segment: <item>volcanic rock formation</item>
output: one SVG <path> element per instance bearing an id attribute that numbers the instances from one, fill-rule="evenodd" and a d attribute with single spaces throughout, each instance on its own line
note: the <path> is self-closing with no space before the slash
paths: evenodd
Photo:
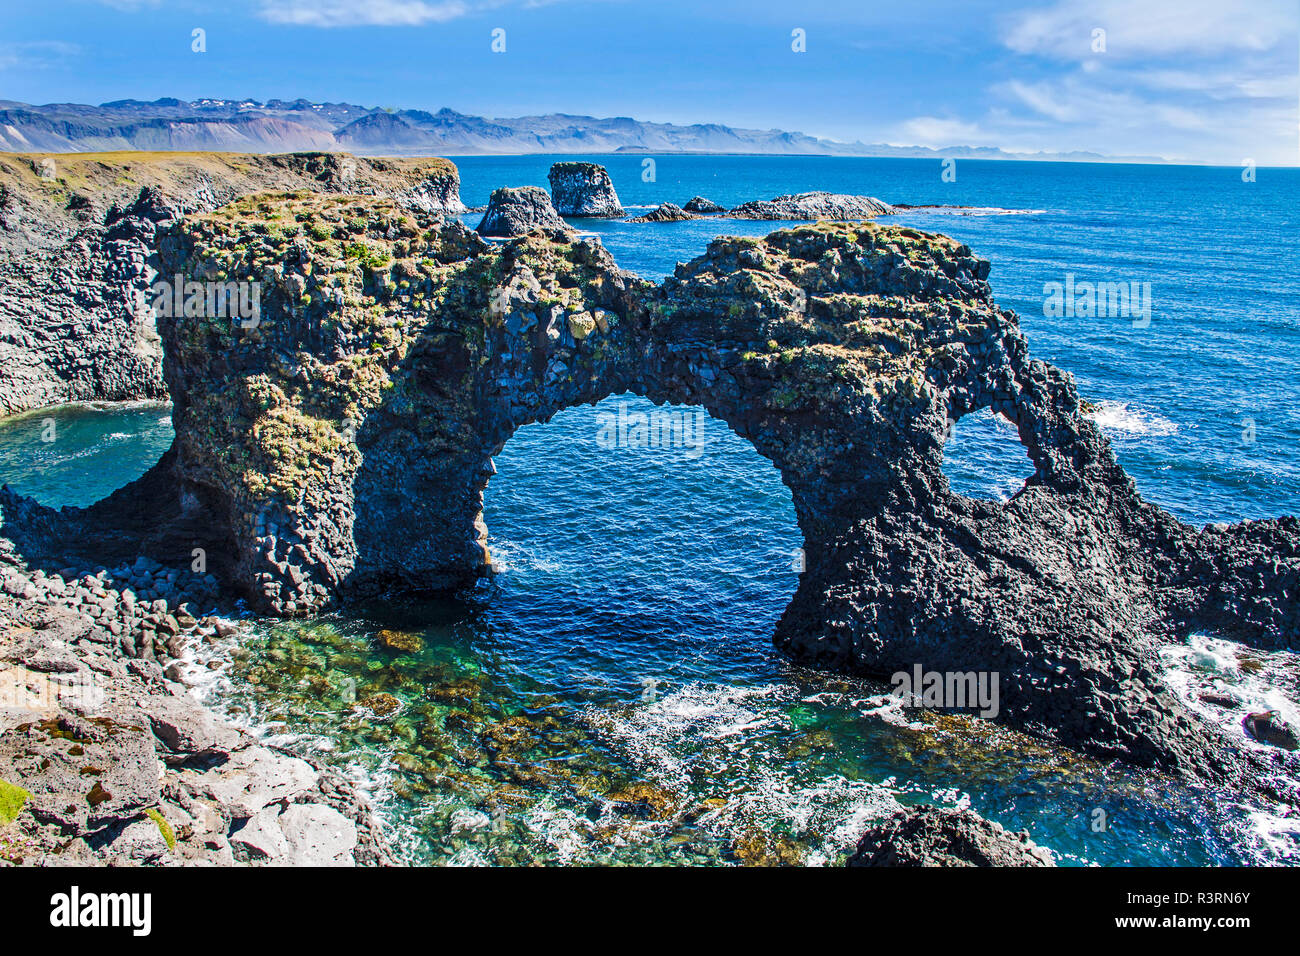
<path id="1" fill-rule="evenodd" d="M 688 212 L 704 215 L 722 213 L 726 211 L 724 207 L 702 196 L 695 196 L 686 203 L 682 208 Z"/>
<path id="2" fill-rule="evenodd" d="M 865 220 L 893 213 L 893 207 L 873 197 L 817 192 L 779 196 L 773 199 L 747 202 L 724 214 L 726 218 L 753 220 L 794 221 L 816 221 L 820 220 L 851 221 Z"/>
<path id="3" fill-rule="evenodd" d="M 1032 843 L 1027 832 L 1011 833 L 995 822 L 985 820 L 970 810 L 952 810 L 933 807 L 920 807 L 903 810 L 869 828 L 860 838 L 854 853 L 846 863 L 851 867 L 983 866 L 1050 867 L 1055 865 L 1051 852 Z"/>
<path id="4" fill-rule="evenodd" d="M 602 165 L 584 162 L 563 162 L 552 165 L 548 175 L 553 205 L 561 216 L 596 218 L 617 218 L 625 215 L 608 173 Z"/>
<path id="5" fill-rule="evenodd" d="M 360 193 L 392 197 L 404 207 L 430 214 L 463 213 L 456 167 L 443 159 L 364 159 L 342 154 L 305 153 L 271 156 L 228 154 L 176 154 L 159 152 L 84 154 L 38 157 L 0 154 L 0 415 L 64 402 L 165 397 L 160 344 L 149 305 L 157 227 L 187 213 L 210 210 L 238 196 L 265 190 L 302 189 L 331 193 Z M 271 228 L 293 228 L 280 222 Z"/>
<path id="6" fill-rule="evenodd" d="M 649 213 L 626 220 L 631 223 L 667 222 L 686 221 L 700 218 L 699 216 L 688 212 L 672 203 L 662 203 Z"/>
<path id="7" fill-rule="evenodd" d="M 535 229 L 567 229 L 566 225 L 554 209 L 546 192 L 538 187 L 527 186 L 515 188 L 509 187 L 498 188 L 492 192 L 487 209 L 476 231 L 483 236 L 502 238 L 522 236 Z"/>
<path id="8" fill-rule="evenodd" d="M 181 554 L 196 546 L 230 558 L 214 570 L 264 610 L 291 615 L 387 590 L 455 588 L 490 569 L 481 507 L 493 460 L 516 429 L 568 407 L 631 391 L 659 403 L 701 404 L 774 462 L 790 490 L 805 544 L 806 570 L 774 636 L 781 651 L 807 665 L 886 677 L 899 671 L 992 672 L 1000 679 L 1000 720 L 1080 749 L 1211 779 L 1239 778 L 1242 764 L 1166 689 L 1158 653 L 1161 642 L 1203 629 L 1263 648 L 1300 647 L 1300 524 L 1290 518 L 1193 529 L 1140 498 L 1097 427 L 1085 417 L 1071 377 L 1030 356 L 1015 315 L 992 301 L 987 263 L 957 241 L 904 228 L 824 223 L 774 232 L 765 238 L 720 238 L 658 286 L 621 270 L 599 243 L 552 231 L 490 245 L 462 226 L 403 209 L 391 200 L 298 193 L 250 197 L 168 227 L 160 244 L 161 270 L 197 282 L 260 282 L 262 318 L 253 327 L 206 313 L 159 319 L 177 436 L 173 451 L 144 479 L 84 513 L 3 500 L 6 528 L 26 553 L 128 541 Z M 950 423 L 986 407 L 1014 424 L 1036 471 L 1010 502 L 980 502 L 952 492 L 941 468 Z M 268 229 L 267 222 L 297 223 L 297 233 Z"/>

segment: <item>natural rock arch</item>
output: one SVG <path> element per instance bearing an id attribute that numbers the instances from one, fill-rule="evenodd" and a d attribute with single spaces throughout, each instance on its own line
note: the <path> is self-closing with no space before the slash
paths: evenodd
<path id="1" fill-rule="evenodd" d="M 262 318 L 254 328 L 202 313 L 161 321 L 177 436 L 173 452 L 136 487 L 83 514 L 28 516 L 28 524 L 65 537 L 118 522 L 127 502 L 151 493 L 170 500 L 150 540 L 198 543 L 234 557 L 222 571 L 262 609 L 289 614 L 394 586 L 450 588 L 484 571 L 482 492 L 494 454 L 520 425 L 626 390 L 663 402 L 703 405 L 776 464 L 790 490 L 805 543 L 806 569 L 774 636 L 779 649 L 803 664 L 877 675 L 912 669 L 997 672 L 1001 681 L 1000 719 L 1082 749 L 1217 779 L 1243 763 L 1173 697 L 1160 680 L 1159 641 L 1201 627 L 1265 647 L 1296 647 L 1300 640 L 1300 529 L 1293 518 L 1194 529 L 1141 500 L 1098 429 L 1083 416 L 1071 377 L 1030 357 L 1014 315 L 993 303 L 987 265 L 956 241 L 903 228 L 821 223 L 754 238 L 722 238 L 658 286 L 619 270 L 603 247 L 567 231 L 539 232 L 493 247 L 462 227 L 403 211 L 385 199 L 284 194 L 244 200 L 172 228 L 161 243 L 162 271 L 197 282 L 260 281 Z M 984 406 L 1014 422 L 1036 469 L 1023 492 L 1005 504 L 974 501 L 951 492 L 941 470 L 946 423 Z"/>

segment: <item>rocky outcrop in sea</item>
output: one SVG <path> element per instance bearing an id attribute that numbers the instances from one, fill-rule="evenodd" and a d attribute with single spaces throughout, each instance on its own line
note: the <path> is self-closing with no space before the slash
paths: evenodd
<path id="1" fill-rule="evenodd" d="M 527 186 L 523 187 L 503 187 L 493 191 L 483 218 L 476 230 L 480 235 L 498 238 L 507 238 L 521 236 L 536 229 L 551 230 L 567 230 L 567 226 L 555 210 L 547 193 L 538 187 Z"/>
<path id="2" fill-rule="evenodd" d="M 710 215 L 727 212 L 724 207 L 708 199 L 701 196 L 696 196 L 686 202 L 682 208 L 686 211 L 701 215 Z"/>
<path id="3" fill-rule="evenodd" d="M 700 218 L 700 216 L 690 213 L 671 203 L 662 203 L 649 213 L 628 219 L 629 223 L 669 222 L 686 221 Z"/>
<path id="4" fill-rule="evenodd" d="M 986 821 L 972 811 L 931 807 L 918 807 L 902 810 L 885 820 L 873 825 L 860 837 L 855 850 L 847 862 L 848 867 L 969 867 L 1054 867 L 1055 862 L 1050 851 L 1033 843 L 1027 831 L 1011 833 L 995 822 Z"/>
<path id="5" fill-rule="evenodd" d="M 625 214 L 608 173 L 602 165 L 584 162 L 560 162 L 552 165 L 548 177 L 553 205 L 561 216 L 595 218 L 622 218 Z"/>
<path id="6" fill-rule="evenodd" d="M 269 613 L 298 614 L 398 588 L 450 589 L 489 571 L 481 502 L 494 457 L 517 427 L 628 390 L 660 402 L 702 404 L 776 464 L 790 488 L 805 541 L 806 570 L 774 637 L 784 654 L 810 666 L 881 676 L 914 669 L 1000 676 L 1000 721 L 1079 749 L 1204 779 L 1241 781 L 1265 772 L 1184 707 L 1163 683 L 1159 643 L 1202 628 L 1260 647 L 1296 647 L 1300 612 L 1288 597 L 1300 582 L 1300 528 L 1292 518 L 1193 529 L 1142 500 L 1084 409 L 1070 377 L 1030 356 L 1014 313 L 996 306 L 987 283 L 989 265 L 960 243 L 912 229 L 828 223 L 717 241 L 659 285 L 621 271 L 599 243 L 567 233 L 533 234 L 491 246 L 459 224 L 413 214 L 390 200 L 301 195 L 255 196 L 169 227 L 159 247 L 164 269 L 204 283 L 225 275 L 263 283 L 263 321 L 252 330 L 218 317 L 180 316 L 160 321 L 177 435 L 173 452 L 141 481 L 87 511 L 28 510 L 5 522 L 28 556 L 133 547 L 181 555 L 205 546 L 217 577 Z M 1037 470 L 1021 493 L 1003 505 L 953 494 L 941 469 L 948 424 L 985 407 L 1013 422 Z M 263 229 L 269 216 L 302 225 L 293 238 Z"/>
<path id="7" fill-rule="evenodd" d="M 892 214 L 893 206 L 872 197 L 820 192 L 809 192 L 800 194 L 780 196 L 773 199 L 747 202 L 724 213 L 726 218 L 753 220 L 793 221 L 861 221 Z"/>
<path id="8" fill-rule="evenodd" d="M 776 464 L 792 494 L 807 565 L 773 639 L 783 654 L 806 665 L 879 677 L 912 670 L 1000 677 L 999 721 L 1082 751 L 1246 789 L 1263 787 L 1294 754 L 1246 752 L 1184 707 L 1163 681 L 1160 643 L 1205 630 L 1258 648 L 1300 647 L 1300 525 L 1293 517 L 1191 528 L 1141 498 L 1084 409 L 1071 377 L 1031 356 L 1015 315 L 992 299 L 988 262 L 950 238 L 869 223 L 820 222 L 752 238 L 722 238 L 659 284 L 621 270 L 601 244 L 567 230 L 537 231 L 493 245 L 456 222 L 395 197 L 306 191 L 259 193 L 180 218 L 165 189 L 142 190 L 113 214 L 115 252 L 96 252 L 112 265 L 156 251 L 159 271 L 201 284 L 254 282 L 261 291 L 261 320 L 247 325 L 202 309 L 157 319 L 176 432 L 174 448 L 143 478 L 90 508 L 55 510 L 0 492 L 0 530 L 12 548 L 14 619 L 34 634 L 49 628 L 27 590 L 68 588 L 107 638 L 57 640 L 99 655 L 168 679 L 171 631 L 218 626 L 206 603 L 242 597 L 267 614 L 297 615 L 392 591 L 455 588 L 491 571 L 481 507 L 495 456 L 518 427 L 628 390 L 658 402 L 702 405 Z M 1036 472 L 1008 503 L 979 502 L 952 492 L 940 466 L 951 423 L 985 408 L 1013 423 Z M 165 568 L 185 567 L 201 548 L 220 593 L 183 610 L 166 595 L 128 602 L 122 587 L 141 595 L 140 555 Z M 851 218 L 843 197 L 805 201 L 781 196 L 781 216 Z M 300 823 L 293 798 L 249 831 L 274 848 Z M 47 643 L 23 632 L 11 641 L 27 674 Z M 244 831 L 265 806 L 229 822 L 224 839 Z M 317 174 L 330 184 L 342 173 L 325 163 Z"/>
<path id="9" fill-rule="evenodd" d="M 151 311 L 155 242 L 158 227 L 188 213 L 209 211 L 237 197 L 259 191 L 304 191 L 380 195 L 393 198 L 401 207 L 430 214 L 462 213 L 456 167 L 442 159 L 369 159 L 334 153 L 304 153 L 268 156 L 215 153 L 193 155 L 157 154 L 94 154 L 39 157 L 0 154 L 0 415 L 67 402 L 165 398 L 161 348 Z"/>

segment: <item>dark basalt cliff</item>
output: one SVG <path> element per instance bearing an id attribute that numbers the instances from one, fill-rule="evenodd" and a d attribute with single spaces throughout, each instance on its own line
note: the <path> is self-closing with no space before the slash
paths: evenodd
<path id="1" fill-rule="evenodd" d="M 286 189 L 374 194 L 390 197 L 406 208 L 432 214 L 463 212 L 456 167 L 442 159 L 364 159 L 337 153 L 301 153 L 269 156 L 214 153 L 144 153 L 123 152 L 31 157 L 0 153 L 0 415 L 64 402 L 165 397 L 161 348 L 145 293 L 153 279 L 152 257 L 158 227 L 180 216 L 209 210 L 248 193 Z"/>
<path id="2" fill-rule="evenodd" d="M 722 238 L 658 286 L 620 270 L 600 244 L 563 231 L 537 232 L 492 247 L 468 230 L 379 199 L 298 193 L 254 196 L 170 226 L 160 242 L 161 269 L 200 282 L 261 282 L 261 319 L 252 327 L 204 313 L 159 320 L 177 434 L 173 452 L 141 482 L 88 512 L 22 512 L 27 550 L 125 539 L 147 526 L 152 549 L 202 547 L 226 559 L 216 570 L 263 610 L 288 615 L 395 588 L 449 589 L 489 569 L 481 502 L 497 454 L 517 427 L 625 391 L 663 403 L 703 404 L 774 463 L 791 490 L 808 564 L 774 638 L 782 652 L 807 665 L 877 675 L 903 670 L 996 671 L 1001 677 L 1001 720 L 1086 751 L 1210 779 L 1238 778 L 1249 758 L 1227 747 L 1175 699 L 1160 679 L 1159 642 L 1202 627 L 1263 648 L 1300 646 L 1300 525 L 1292 518 L 1195 529 L 1141 500 L 1098 429 L 1083 416 L 1071 377 L 1030 357 L 1015 316 L 992 301 L 987 263 L 956 241 L 903 228 L 821 222 L 753 238 Z M 940 468 L 948 423 L 985 407 L 1013 422 L 1036 469 L 1023 491 L 1006 504 L 978 502 L 952 492 Z"/>

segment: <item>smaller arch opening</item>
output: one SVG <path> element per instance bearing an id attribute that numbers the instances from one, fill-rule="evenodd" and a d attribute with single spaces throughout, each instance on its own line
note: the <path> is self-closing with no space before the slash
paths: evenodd
<path id="1" fill-rule="evenodd" d="M 1007 502 L 1022 490 L 1036 468 L 1013 423 L 990 409 L 986 408 L 965 414 L 957 422 L 949 424 L 945 443 L 942 469 L 951 489 L 957 493 L 976 500 L 999 503 Z"/>

